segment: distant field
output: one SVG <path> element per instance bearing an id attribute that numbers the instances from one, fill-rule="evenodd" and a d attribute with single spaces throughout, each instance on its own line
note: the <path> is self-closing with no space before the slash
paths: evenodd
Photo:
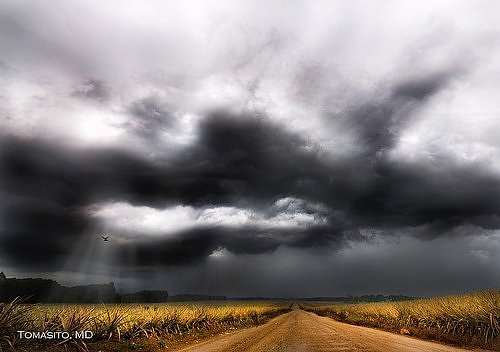
<path id="1" fill-rule="evenodd" d="M 474 346 L 489 347 L 494 340 L 499 338 L 500 332 L 500 290 L 491 290 L 470 294 L 440 297 L 399 302 L 384 302 L 349 304 L 321 302 L 305 302 L 300 304 L 303 309 L 347 323 L 372 327 L 455 344 L 465 346 Z"/>
<path id="2" fill-rule="evenodd" d="M 62 304 L 48 304 L 24 305 L 14 302 L 0 309 L 0 336 L 4 348 L 28 343 L 27 341 L 19 341 L 16 331 L 20 330 L 29 331 L 65 331 L 71 334 L 78 331 L 90 330 L 93 334 L 92 341 L 112 340 L 117 341 L 132 341 L 143 338 L 156 339 L 160 347 L 168 341 L 183 336 L 194 336 L 212 331 L 222 331 L 237 327 L 257 325 L 265 322 L 271 318 L 289 310 L 291 305 L 285 302 L 253 301 L 207 301 L 200 302 L 157 304 L 78 305 Z M 45 342 L 52 345 L 59 343 L 63 346 L 71 346 L 83 351 L 88 349 L 84 340 L 78 339 L 69 339 L 66 341 L 62 340 Z"/>

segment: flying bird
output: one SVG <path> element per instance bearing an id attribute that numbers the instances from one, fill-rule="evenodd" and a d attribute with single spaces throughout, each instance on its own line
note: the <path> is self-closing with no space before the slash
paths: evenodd
<path id="1" fill-rule="evenodd" d="M 101 234 L 101 239 L 102 237 L 103 241 L 107 242 L 109 237 L 110 236 L 102 236 Z"/>

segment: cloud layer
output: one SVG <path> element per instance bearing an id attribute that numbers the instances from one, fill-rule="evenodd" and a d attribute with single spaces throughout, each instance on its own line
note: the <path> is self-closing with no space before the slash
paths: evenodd
<path id="1" fill-rule="evenodd" d="M 253 5 L 220 1 L 209 8 L 195 3 L 128 4 L 119 10 L 95 3 L 21 6 L 12 1 L 1 5 L 0 50 L 5 53 L 0 60 L 0 196 L 0 264 L 20 275 L 34 273 L 69 280 L 70 272 L 82 282 L 112 279 L 123 287 L 168 285 L 174 290 L 245 294 L 298 295 L 391 292 L 428 294 L 489 287 L 500 279 L 498 270 L 486 270 L 479 279 L 474 271 L 499 262 L 497 239 L 500 231 L 500 145 L 493 132 L 500 128 L 498 101 L 491 99 L 500 72 L 494 44 L 500 30 L 491 14 L 496 3 L 485 1 L 473 6 L 466 2 L 434 5 L 383 3 L 380 9 L 362 1 L 354 4 L 294 2 L 285 7 L 284 3 Z M 304 290 L 285 282 L 274 282 L 275 289 L 264 289 L 276 275 L 304 282 Z M 416 288 L 397 267 L 401 264 L 417 282 L 431 284 L 427 291 Z M 110 249 L 95 241 L 103 232 L 110 234 Z M 425 258 L 443 268 L 433 273 L 427 265 L 417 266 Z M 220 282 L 221 287 L 197 284 L 196 280 Z M 432 244 L 455 255 L 440 256 Z M 370 279 L 378 274 L 386 277 L 378 284 Z M 352 283 L 348 276 L 356 276 L 364 285 Z M 448 281 L 439 280 L 442 275 L 454 276 Z M 329 272 L 336 284 L 326 283 Z M 232 277 L 225 283 L 218 275 Z M 464 260 L 470 269 L 461 270 Z"/>

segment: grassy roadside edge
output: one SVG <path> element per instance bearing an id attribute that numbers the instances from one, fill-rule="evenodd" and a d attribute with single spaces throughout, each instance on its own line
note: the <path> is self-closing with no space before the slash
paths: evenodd
<path id="1" fill-rule="evenodd" d="M 490 290 L 470 294 L 420 299 L 411 301 L 395 302 L 344 304 L 336 304 L 300 302 L 301 309 L 342 322 L 355 325 L 368 327 L 461 347 L 500 350 L 500 290 Z"/>
<path id="2" fill-rule="evenodd" d="M 272 306 L 256 311 L 250 309 L 244 314 L 213 316 L 210 315 L 210 308 L 201 304 L 189 304 L 196 313 L 188 319 L 182 317 L 182 307 L 173 315 L 162 315 L 161 309 L 156 314 L 152 308 L 146 306 L 148 312 L 154 314 L 154 320 L 149 315 L 134 323 L 133 328 L 127 320 L 126 306 L 110 307 L 105 306 L 98 316 L 95 309 L 77 305 L 71 306 L 40 316 L 39 313 L 40 305 L 30 305 L 22 304 L 22 300 L 17 299 L 9 304 L 3 304 L 0 308 L 0 351 L 67 351 L 68 349 L 76 351 L 120 351 L 143 350 L 140 346 L 147 345 L 150 351 L 155 346 L 159 348 L 174 344 L 181 345 L 244 328 L 261 325 L 278 316 L 291 310 L 291 305 L 284 302 L 280 305 Z M 97 323 L 101 325 L 92 340 L 88 341 L 79 340 L 53 341 L 20 341 L 16 336 L 16 331 L 20 330 L 31 331 L 76 331 L 92 327 Z M 233 305 L 226 305 L 228 309 L 239 310 L 237 303 Z M 134 316 L 128 313 L 129 318 Z"/>

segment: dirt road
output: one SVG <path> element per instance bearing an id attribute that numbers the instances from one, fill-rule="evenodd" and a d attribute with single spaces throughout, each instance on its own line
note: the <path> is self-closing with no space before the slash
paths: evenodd
<path id="1" fill-rule="evenodd" d="M 314 352 L 333 351 L 356 352 L 446 352 L 471 351 L 447 346 L 368 328 L 350 325 L 334 321 L 334 320 L 295 308 L 294 310 L 278 317 L 261 326 L 244 330 L 230 335 L 220 336 L 199 344 L 185 348 L 179 351 L 214 352 L 228 351 L 235 352 L 269 352 L 273 351 L 280 352 Z"/>

